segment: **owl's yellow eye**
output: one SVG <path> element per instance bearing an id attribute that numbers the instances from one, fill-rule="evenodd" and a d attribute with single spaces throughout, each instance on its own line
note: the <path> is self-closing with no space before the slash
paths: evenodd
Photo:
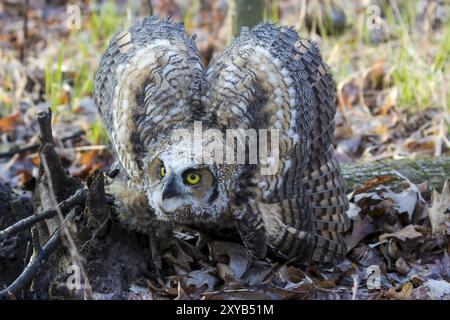
<path id="1" fill-rule="evenodd" d="M 164 166 L 162 165 L 160 168 L 160 175 L 162 178 L 165 177 L 166 173 L 166 170 Z"/>
<path id="2" fill-rule="evenodd" d="M 193 185 L 198 184 L 200 182 L 201 178 L 200 174 L 199 174 L 195 172 L 187 172 L 185 176 L 185 180 L 188 184 Z"/>

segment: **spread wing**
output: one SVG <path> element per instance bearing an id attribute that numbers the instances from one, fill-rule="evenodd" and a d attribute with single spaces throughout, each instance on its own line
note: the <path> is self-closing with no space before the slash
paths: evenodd
<path id="1" fill-rule="evenodd" d="M 144 154 L 151 151 L 153 146 L 176 126 L 181 126 L 189 120 L 200 106 L 200 92 L 203 80 L 203 70 L 198 51 L 192 38 L 186 35 L 182 25 L 173 23 L 169 20 L 160 20 L 150 16 L 126 31 L 122 31 L 114 36 L 102 58 L 95 77 L 94 95 L 96 103 L 101 114 L 111 141 L 128 176 L 135 182 L 139 181 L 142 165 L 141 160 Z"/>
<path id="2" fill-rule="evenodd" d="M 254 233 L 259 239 L 263 229 L 271 247 L 278 253 L 288 258 L 301 258 L 327 264 L 346 251 L 340 233 L 348 228 L 348 220 L 346 213 L 348 206 L 344 181 L 341 176 L 339 166 L 334 156 L 332 144 L 334 125 L 335 106 L 333 82 L 316 46 L 310 41 L 302 40 L 293 29 L 269 24 L 261 24 L 250 31 L 242 33 L 226 50 L 215 58 L 206 73 L 208 85 L 205 101 L 206 112 L 224 128 L 263 129 L 279 129 L 279 164 L 276 171 L 268 175 L 262 174 L 260 170 L 264 163 L 261 158 L 253 172 L 249 194 L 247 210 L 239 215 L 238 224 L 248 224 L 238 229 Z M 257 247 L 257 243 L 246 243 L 250 247 Z M 248 242 L 249 235 L 243 235 L 244 240 Z"/>

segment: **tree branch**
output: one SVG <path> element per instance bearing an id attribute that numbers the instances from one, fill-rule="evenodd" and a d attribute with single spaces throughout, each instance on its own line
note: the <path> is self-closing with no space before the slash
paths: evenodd
<path id="1" fill-rule="evenodd" d="M 86 190 L 80 188 L 76 193 L 67 199 L 59 203 L 58 206 L 52 209 L 30 216 L 19 221 L 5 229 L 0 232 L 0 241 L 1 241 L 30 227 L 41 221 L 51 218 L 57 215 L 57 207 L 62 211 L 66 211 L 71 208 L 78 205 L 84 204 L 86 200 Z"/>
<path id="2" fill-rule="evenodd" d="M 27 145 L 23 147 L 19 148 L 14 148 L 14 147 L 8 151 L 3 153 L 0 153 L 0 159 L 4 158 L 8 158 L 13 156 L 16 154 L 21 154 L 26 153 L 30 151 L 34 151 L 38 150 L 41 145 L 40 143 L 34 143 L 36 144 Z M 84 130 L 80 130 L 75 133 L 66 137 L 60 139 L 61 143 L 69 140 L 75 139 L 85 134 Z"/>
<path id="3" fill-rule="evenodd" d="M 5 289 L 0 292 L 0 299 L 6 299 L 11 298 L 24 286 L 31 281 L 44 261 L 48 259 L 51 254 L 58 248 L 61 243 L 61 238 L 59 228 L 51 237 L 42 250 L 37 256 L 31 258 L 28 264 L 23 271 L 19 277 L 10 285 Z"/>

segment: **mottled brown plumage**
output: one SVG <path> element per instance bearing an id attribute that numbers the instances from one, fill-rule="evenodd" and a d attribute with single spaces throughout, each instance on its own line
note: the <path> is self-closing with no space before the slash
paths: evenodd
<path id="1" fill-rule="evenodd" d="M 332 264 L 346 252 L 341 234 L 349 225 L 346 213 L 348 206 L 344 183 L 333 149 L 334 117 L 336 111 L 332 78 L 314 43 L 300 38 L 292 28 L 263 24 L 243 33 L 225 50 L 214 58 L 207 70 L 202 67 L 193 39 L 186 36 L 181 25 L 152 18 L 148 18 L 114 37 L 102 59 L 95 81 L 95 98 L 124 172 L 123 178 L 112 188 L 122 206 L 121 213 L 122 219 L 140 230 L 150 229 L 152 219 L 173 223 L 204 223 L 231 226 L 235 224 L 246 247 L 258 256 L 265 256 L 267 247 L 283 258 L 305 263 Z M 225 131 L 229 129 L 267 129 L 270 137 L 276 136 L 271 129 L 277 129 L 279 136 L 279 155 L 273 159 L 258 158 L 258 164 L 204 164 L 191 157 L 180 156 L 177 149 L 184 145 L 172 138 L 176 129 L 192 129 L 194 121 L 201 121 L 205 127 Z M 144 195 L 149 204 L 139 211 L 129 203 L 132 198 L 141 203 Z M 277 171 L 265 174 L 260 170 L 279 160 Z M 135 194 L 126 201 L 126 191 Z M 276 147 L 272 141 L 268 147 Z M 185 180 L 193 179 L 192 185 Z"/>

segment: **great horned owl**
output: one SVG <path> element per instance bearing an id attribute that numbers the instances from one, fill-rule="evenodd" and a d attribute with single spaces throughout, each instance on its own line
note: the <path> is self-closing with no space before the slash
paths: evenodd
<path id="1" fill-rule="evenodd" d="M 129 29 L 114 36 L 102 58 L 95 79 L 95 99 L 120 163 L 124 178 L 110 188 L 117 197 L 122 208 L 120 215 L 124 221 L 143 231 L 152 228 L 152 220 L 178 224 L 216 224 L 236 227 L 246 247 L 257 256 L 264 257 L 267 247 L 281 257 L 306 263 L 332 264 L 346 252 L 341 233 L 350 226 L 346 214 L 348 207 L 345 186 L 332 146 L 334 128 L 335 102 L 333 81 L 315 43 L 303 39 L 291 28 L 265 23 L 243 32 L 228 48 L 214 58 L 206 70 L 202 65 L 194 37 L 187 36 L 182 25 L 150 16 Z M 183 151 L 188 145 L 174 133 L 192 130 L 196 122 L 201 122 L 204 130 L 210 128 L 224 132 L 228 129 L 279 129 L 278 165 L 275 172 L 269 175 L 261 174 L 262 163 L 204 163 L 196 160 L 196 154 Z M 203 148 L 214 147 L 214 143 L 209 140 L 203 143 Z M 246 150 L 246 160 L 252 150 Z M 224 153 L 231 151 L 224 146 Z"/>

